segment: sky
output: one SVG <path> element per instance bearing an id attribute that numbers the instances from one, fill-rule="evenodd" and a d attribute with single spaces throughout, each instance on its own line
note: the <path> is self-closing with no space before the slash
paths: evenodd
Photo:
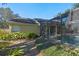
<path id="1" fill-rule="evenodd" d="M 21 17 L 28 18 L 39 18 L 46 19 L 50 19 L 57 15 L 57 13 L 60 13 L 61 11 L 61 13 L 68 9 L 72 8 L 72 5 L 74 4 L 70 3 L 8 3 L 7 5 L 3 6 L 2 5 L 1 3 L 0 6 L 0 7 L 7 7 L 11 8 L 12 11 L 16 14 L 16 13 L 20 15 Z"/>

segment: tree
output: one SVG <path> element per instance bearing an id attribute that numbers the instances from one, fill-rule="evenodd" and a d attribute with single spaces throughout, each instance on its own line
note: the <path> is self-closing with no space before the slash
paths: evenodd
<path id="1" fill-rule="evenodd" d="M 66 9 L 68 10 L 64 10 L 66 11 L 60 15 L 67 15 L 70 11 L 70 9 Z"/>
<path id="2" fill-rule="evenodd" d="M 8 20 L 19 17 L 19 18 L 21 17 L 17 14 L 14 14 L 12 10 L 9 8 L 0 8 L 0 15 L 1 15 L 3 20 Z"/>
<path id="3" fill-rule="evenodd" d="M 78 8 L 79 7 L 79 3 L 75 3 L 74 5 L 73 3 L 73 9 Z"/>
<path id="4" fill-rule="evenodd" d="M 7 25 L 6 21 L 9 20 L 16 18 L 21 18 L 18 14 L 14 14 L 12 10 L 9 8 L 0 8 L 0 27 L 6 28 L 7 26 Z"/>

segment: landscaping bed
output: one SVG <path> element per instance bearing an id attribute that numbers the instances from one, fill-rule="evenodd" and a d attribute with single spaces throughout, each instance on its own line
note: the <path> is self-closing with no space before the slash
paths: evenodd
<path id="1" fill-rule="evenodd" d="M 24 39 L 29 40 L 37 38 L 39 36 L 37 34 L 29 32 L 14 32 L 8 33 L 4 31 L 0 30 L 0 40 L 5 40 L 3 41 L 7 40 L 6 41 L 16 40 L 20 40 Z"/>
<path id="2" fill-rule="evenodd" d="M 30 42 L 34 40 L 38 37 L 38 35 L 34 33 L 21 32 L 17 32 L 7 33 L 3 31 L 4 32 L 0 31 L 0 55 L 5 56 L 17 56 L 25 54 L 24 53 L 24 49 L 20 48 L 25 46 L 26 48 L 26 45 Z M 14 48 L 12 48 L 13 46 Z M 17 48 L 15 48 L 15 47 L 16 47 Z"/>

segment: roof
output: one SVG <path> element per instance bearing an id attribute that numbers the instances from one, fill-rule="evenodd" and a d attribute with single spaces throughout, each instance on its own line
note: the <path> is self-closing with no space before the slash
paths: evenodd
<path id="1" fill-rule="evenodd" d="M 73 11 L 79 11 L 79 8 L 75 8 L 77 9 L 73 9 Z"/>
<path id="2" fill-rule="evenodd" d="M 9 21 L 13 22 L 24 23 L 35 24 L 37 23 L 32 19 L 12 19 Z"/>
<path id="3" fill-rule="evenodd" d="M 51 20 L 59 19 L 61 18 L 59 17 L 64 18 L 68 16 L 68 14 L 63 14 L 65 15 L 55 17 L 52 19 Z"/>
<path id="4" fill-rule="evenodd" d="M 40 23 L 44 23 L 49 21 L 45 19 L 36 18 L 33 20 L 36 20 Z"/>
<path id="5" fill-rule="evenodd" d="M 68 17 L 69 13 L 68 11 L 67 13 L 64 13 L 60 15 L 62 16 L 57 16 L 49 20 L 52 20 L 50 21 L 54 20 L 58 20 L 59 19 Z"/>

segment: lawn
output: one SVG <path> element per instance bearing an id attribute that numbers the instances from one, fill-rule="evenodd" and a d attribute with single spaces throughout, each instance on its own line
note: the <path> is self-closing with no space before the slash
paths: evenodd
<path id="1" fill-rule="evenodd" d="M 42 55 L 47 56 L 79 56 L 79 48 L 74 48 L 69 46 L 63 45 L 55 45 L 53 46 L 48 48 L 41 51 Z"/>

